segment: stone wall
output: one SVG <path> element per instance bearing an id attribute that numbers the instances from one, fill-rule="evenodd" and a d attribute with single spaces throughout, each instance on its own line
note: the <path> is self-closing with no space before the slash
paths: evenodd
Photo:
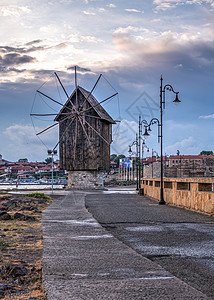
<path id="1" fill-rule="evenodd" d="M 160 177 L 160 162 L 156 162 L 158 161 L 151 163 L 147 165 L 144 165 L 143 170 L 143 174 L 144 178 L 152 178 L 153 175 L 153 178 L 157 178 Z"/>
<path id="2" fill-rule="evenodd" d="M 164 177 L 173 178 L 186 178 L 197 177 L 195 178 L 201 177 L 214 176 L 214 164 L 213 159 L 209 158 L 204 158 L 204 160 L 196 161 L 197 160 L 189 162 L 189 159 L 187 162 L 183 159 L 181 163 L 173 164 L 171 163 L 168 167 L 165 162 L 164 160 L 163 162 L 163 171 Z M 153 169 L 153 178 L 157 178 L 160 177 L 160 170 L 161 166 L 160 161 L 155 161 L 157 162 L 150 163 L 146 165 L 144 165 L 144 173 L 143 177 L 146 178 L 151 178 L 152 176 L 152 167 Z"/>
<path id="3" fill-rule="evenodd" d="M 164 178 L 164 199 L 167 203 L 206 213 L 213 215 L 214 213 L 214 178 Z M 141 181 L 141 186 L 144 190 L 144 194 L 149 197 L 158 200 L 160 199 L 160 179 L 147 179 L 143 178 Z"/>
<path id="4" fill-rule="evenodd" d="M 101 171 L 68 171 L 68 188 L 81 189 L 101 189 L 104 187 L 103 180 L 103 172 Z"/>

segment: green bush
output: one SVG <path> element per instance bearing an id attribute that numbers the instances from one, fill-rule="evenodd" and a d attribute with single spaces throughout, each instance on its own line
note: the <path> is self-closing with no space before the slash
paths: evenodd
<path id="1" fill-rule="evenodd" d="M 51 198 L 43 193 L 33 192 L 35 193 L 26 194 L 27 197 L 31 197 L 39 199 L 51 199 Z"/>

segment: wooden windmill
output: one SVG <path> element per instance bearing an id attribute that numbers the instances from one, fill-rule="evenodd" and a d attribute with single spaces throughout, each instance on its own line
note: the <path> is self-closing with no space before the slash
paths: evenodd
<path id="1" fill-rule="evenodd" d="M 102 75 L 100 75 L 91 91 L 88 91 L 77 85 L 76 68 L 75 66 L 75 89 L 70 97 L 64 87 L 57 74 L 55 74 L 66 96 L 67 100 L 64 105 L 63 105 L 58 102 L 62 107 L 61 109 L 54 119 L 56 123 L 36 134 L 40 135 L 54 126 L 59 125 L 59 139 L 53 150 L 55 150 L 59 144 L 60 162 L 60 168 L 68 171 L 69 187 L 83 188 L 87 187 L 91 188 L 103 186 L 103 170 L 109 170 L 110 164 L 110 145 L 112 141 L 112 126 L 115 122 L 102 106 L 101 104 L 105 102 L 118 94 L 117 93 L 99 102 L 92 94 Z M 52 101 L 57 102 L 57 101 L 41 92 L 36 91 Z M 30 114 L 33 115 L 41 116 L 41 114 Z"/>

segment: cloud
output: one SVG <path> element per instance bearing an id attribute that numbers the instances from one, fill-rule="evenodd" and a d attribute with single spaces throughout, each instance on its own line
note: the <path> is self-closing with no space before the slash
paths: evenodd
<path id="1" fill-rule="evenodd" d="M 214 114 L 210 114 L 212 115 L 199 116 L 199 119 L 214 119 Z"/>
<path id="2" fill-rule="evenodd" d="M 130 12 L 140 13 L 144 13 L 144 11 L 142 11 L 135 9 L 125 9 L 125 11 Z"/>
<path id="3" fill-rule="evenodd" d="M 197 150 L 198 148 L 198 152 L 200 150 L 198 145 L 194 138 L 190 136 L 191 137 L 186 138 L 171 145 L 166 146 L 165 148 L 167 153 L 176 153 L 178 149 L 179 151 L 180 149 L 181 154 L 184 153 L 195 153 Z"/>
<path id="4" fill-rule="evenodd" d="M 60 0 L 60 4 L 61 3 L 69 4 L 73 2 L 73 0 Z"/>
<path id="5" fill-rule="evenodd" d="M 36 127 L 34 131 L 34 126 L 28 125 L 17 124 L 9 126 L 5 129 L 4 134 L 9 140 L 8 147 L 5 152 L 10 159 L 17 160 L 21 157 L 26 157 L 30 160 L 35 160 L 35 158 L 42 160 L 47 156 L 47 149 L 38 138 L 35 133 L 40 131 L 45 128 Z M 50 134 L 50 131 L 46 136 L 46 146 L 55 145 L 58 140 L 58 133 L 57 128 Z"/>
<path id="6" fill-rule="evenodd" d="M 155 6 L 156 4 L 156 10 L 165 10 L 174 8 L 180 5 L 189 5 L 198 4 L 196 5 L 210 4 L 212 8 L 214 5 L 214 1 L 212 0 L 190 0 L 186 1 L 180 0 L 154 0 L 153 3 Z"/>
<path id="7" fill-rule="evenodd" d="M 111 3 L 106 6 L 112 8 L 118 7 L 114 4 Z"/>
<path id="8" fill-rule="evenodd" d="M 117 28 L 114 32 L 114 34 L 127 34 L 133 32 L 139 32 L 145 30 L 145 29 L 141 27 L 137 27 L 131 26 L 130 25 L 126 27 L 121 27 Z"/>
<path id="9" fill-rule="evenodd" d="M 82 12 L 86 15 L 96 15 L 96 13 L 94 12 L 84 11 Z"/>
<path id="10" fill-rule="evenodd" d="M 128 146 L 136 139 L 136 133 L 138 130 L 138 126 L 137 122 L 133 121 L 129 121 L 125 119 L 124 119 L 118 124 L 113 126 L 113 142 L 111 146 L 111 153 L 122 154 L 127 154 L 128 150 Z M 133 146 L 133 151 L 135 151 L 134 147 Z"/>
<path id="11" fill-rule="evenodd" d="M 18 73 L 22 73 L 26 71 L 26 69 L 20 69 L 8 67 L 8 68 L 4 66 L 0 67 L 0 72 L 7 73 L 12 73 L 13 72 Z"/>
<path id="12" fill-rule="evenodd" d="M 80 41 L 83 41 L 91 43 L 98 43 L 103 42 L 103 40 L 98 38 L 94 36 L 89 36 L 91 35 L 83 36 L 84 35 L 80 36 Z"/>
<path id="13" fill-rule="evenodd" d="M 58 27 L 53 24 L 48 24 L 50 25 L 40 27 L 40 31 L 47 34 L 52 34 L 56 33 L 54 34 L 58 33 Z"/>
<path id="14" fill-rule="evenodd" d="M 43 50 L 47 49 L 46 48 L 42 46 L 34 47 L 36 46 L 30 47 L 18 47 L 4 46 L 0 46 L 0 52 L 5 53 L 15 52 L 16 53 L 27 53 Z M 31 42 L 29 43 L 27 44 L 30 45 L 31 45 L 32 42 Z"/>
<path id="15" fill-rule="evenodd" d="M 34 44 L 37 44 L 42 42 L 42 40 L 38 39 L 36 40 L 34 40 L 30 42 L 26 43 L 26 46 L 30 46 Z"/>
<path id="16" fill-rule="evenodd" d="M 18 53 L 12 53 L 1 56 L 0 57 L 0 65 L 4 67 L 7 67 L 13 65 L 20 65 L 28 63 L 31 63 L 36 61 L 36 59 L 30 56 L 17 54 Z"/>
<path id="17" fill-rule="evenodd" d="M 0 16 L 7 17 L 19 17 L 24 14 L 28 14 L 32 11 L 27 7 L 23 6 L 18 7 L 20 6 L 7 5 L 9 6 L 1 6 L 0 9 Z"/>
<path id="18" fill-rule="evenodd" d="M 117 51 L 123 55 L 123 63 L 137 65 L 141 64 L 142 67 L 150 66 L 150 68 L 157 67 L 159 68 L 163 66 L 165 67 L 176 68 L 181 67 L 188 71 L 203 71 L 213 68 L 214 64 L 214 41 L 207 41 L 199 39 L 188 39 L 186 35 L 169 32 L 163 32 L 160 36 L 151 38 L 145 38 L 150 34 L 147 32 L 142 32 L 140 40 L 138 33 L 136 36 L 130 33 L 136 31 L 137 33 L 137 28 L 128 27 L 117 29 L 113 34 L 113 39 Z"/>

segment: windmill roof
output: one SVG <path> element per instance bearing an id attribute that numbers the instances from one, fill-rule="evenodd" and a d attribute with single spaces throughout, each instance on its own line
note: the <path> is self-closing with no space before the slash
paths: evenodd
<path id="1" fill-rule="evenodd" d="M 87 100 L 91 106 L 92 106 L 94 110 L 102 120 L 106 120 L 108 122 L 112 124 L 114 124 L 116 123 L 111 117 L 97 100 L 90 92 L 79 86 L 77 88 L 83 95 Z M 67 101 L 63 107 L 60 111 L 58 115 L 56 116 L 55 121 L 58 121 L 58 119 L 61 114 L 64 110 L 66 107 L 68 103 L 69 105 L 70 100 L 67 100 Z M 77 91 L 75 90 L 74 90 L 70 98 L 71 99 L 75 93 Z"/>

